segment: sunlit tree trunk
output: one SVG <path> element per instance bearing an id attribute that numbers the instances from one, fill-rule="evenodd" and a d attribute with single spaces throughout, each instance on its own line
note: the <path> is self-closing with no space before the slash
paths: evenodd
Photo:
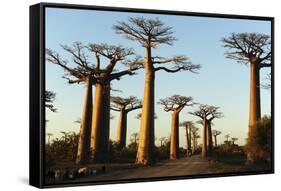
<path id="1" fill-rule="evenodd" d="M 250 100 L 249 119 L 249 128 L 248 132 L 249 136 L 250 136 L 252 128 L 254 128 L 254 124 L 260 119 L 261 112 L 260 111 L 260 83 L 259 70 L 259 66 L 256 64 L 258 63 L 251 63 L 250 66 Z M 251 157 L 251 153 L 250 154 L 249 152 L 247 156 L 248 160 L 252 160 Z"/>
<path id="2" fill-rule="evenodd" d="M 120 112 L 119 120 L 118 124 L 117 135 L 117 141 L 119 145 L 120 148 L 124 148 L 126 145 L 127 123 L 127 111 L 126 113 L 125 108 L 123 108 Z"/>
<path id="3" fill-rule="evenodd" d="M 206 114 L 204 115 L 203 124 L 203 130 L 202 145 L 202 149 L 201 156 L 203 159 L 207 157 L 207 130 L 208 126 L 207 125 Z"/>
<path id="4" fill-rule="evenodd" d="M 95 162 L 99 163 L 103 163 L 108 162 L 109 137 L 109 133 L 110 111 L 110 84 L 109 82 L 107 83 L 102 83 L 104 84 L 97 83 L 95 86 L 95 94 L 93 110 L 92 125 L 91 147 L 92 155 L 92 160 Z"/>
<path id="5" fill-rule="evenodd" d="M 146 49 L 146 57 L 145 72 L 145 76 L 144 93 L 143 100 L 142 115 L 141 120 L 140 137 L 138 149 L 136 159 L 136 163 L 139 164 L 144 164 L 144 165 L 153 163 L 154 138 L 154 89 L 155 77 L 155 73 L 152 62 L 151 61 L 151 48 L 149 47 L 147 48 Z"/>
<path id="6" fill-rule="evenodd" d="M 173 111 L 172 116 L 171 133 L 170 151 L 170 159 L 178 159 L 179 157 L 179 113 L 177 111 Z M 187 136 L 188 138 L 188 135 Z"/>
<path id="7" fill-rule="evenodd" d="M 90 152 L 91 133 L 92 113 L 92 80 L 91 76 L 88 76 L 86 82 L 86 93 L 84 102 L 84 106 L 82 116 L 80 130 L 78 146 L 76 158 L 76 163 L 80 164 L 84 164 L 88 162 L 89 162 Z"/>
<path id="8" fill-rule="evenodd" d="M 209 121 L 208 124 L 208 134 L 207 132 L 208 136 L 208 152 L 211 153 L 213 148 L 212 133 L 211 125 L 211 121 Z"/>
<path id="9" fill-rule="evenodd" d="M 260 86 L 259 82 L 260 80 L 259 73 L 259 69 L 257 64 L 256 63 L 252 63 L 251 65 L 250 63 L 250 103 L 249 122 L 249 127 L 252 128 L 256 121 L 260 119 Z"/>

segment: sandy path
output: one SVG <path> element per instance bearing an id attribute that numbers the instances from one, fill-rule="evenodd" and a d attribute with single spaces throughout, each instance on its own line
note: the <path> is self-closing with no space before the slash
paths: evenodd
<path id="1" fill-rule="evenodd" d="M 196 174 L 201 174 L 214 173 L 214 169 L 210 166 L 212 166 L 208 161 L 204 160 L 203 160 L 197 155 L 198 156 L 193 156 L 189 158 L 184 158 L 176 160 L 170 161 L 159 162 L 154 166 L 142 167 L 136 168 L 117 171 L 111 172 L 109 172 L 103 175 L 101 175 L 94 177 L 82 178 L 78 180 L 86 181 L 109 180 L 113 180 L 143 178 L 153 177 L 174 176 L 180 176 Z"/>

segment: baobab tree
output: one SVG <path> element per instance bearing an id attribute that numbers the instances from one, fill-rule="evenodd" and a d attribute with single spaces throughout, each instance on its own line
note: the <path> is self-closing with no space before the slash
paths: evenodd
<path id="1" fill-rule="evenodd" d="M 192 64 L 185 56 L 175 56 L 171 58 L 166 59 L 161 57 L 152 55 L 152 48 L 155 48 L 162 44 L 171 45 L 175 39 L 172 35 L 172 28 L 167 26 L 161 21 L 158 19 L 146 19 L 142 17 L 136 18 L 129 18 L 127 22 L 118 22 L 118 24 L 113 26 L 113 28 L 117 34 L 120 34 L 126 37 L 127 39 L 139 42 L 141 46 L 145 49 L 145 62 L 144 66 L 145 70 L 145 80 L 142 113 L 140 135 L 140 141 L 136 158 L 136 163 L 145 165 L 153 163 L 154 141 L 154 122 L 153 115 L 155 107 L 155 101 L 154 97 L 155 93 L 155 73 L 158 71 L 164 71 L 170 73 L 175 73 L 181 71 L 189 71 L 194 72 L 198 70 L 201 66 Z M 169 68 L 162 65 L 169 63 L 173 63 L 173 67 Z"/>
<path id="2" fill-rule="evenodd" d="M 94 82 L 94 77 L 91 72 L 95 70 L 95 65 L 90 64 L 88 60 L 84 50 L 84 46 L 79 42 L 75 42 L 71 47 L 66 46 L 62 46 L 63 49 L 70 53 L 73 57 L 73 62 L 76 67 L 69 67 L 66 60 L 62 59 L 58 53 L 50 49 L 46 49 L 46 60 L 63 68 L 66 73 L 63 78 L 67 79 L 69 84 L 78 84 L 84 82 L 86 85 L 86 91 L 82 116 L 80 128 L 80 134 L 77 154 L 76 163 L 87 163 L 89 159 L 90 149 L 90 144 L 92 113 L 92 86 Z"/>
<path id="3" fill-rule="evenodd" d="M 225 135 L 226 140 L 225 143 L 229 143 L 228 139 L 230 138 L 230 135 L 228 134 Z"/>
<path id="4" fill-rule="evenodd" d="M 231 140 L 232 140 L 232 144 L 235 145 L 235 143 L 238 139 L 239 138 L 232 137 Z"/>
<path id="5" fill-rule="evenodd" d="M 104 44 L 99 45 L 95 44 L 90 44 L 88 48 L 79 42 L 75 42 L 72 46 L 60 46 L 71 55 L 74 67 L 69 66 L 66 60 L 62 59 L 59 54 L 50 49 L 46 49 L 46 60 L 63 68 L 67 72 L 63 77 L 67 80 L 69 84 L 75 84 L 86 83 L 86 93 L 84 101 L 84 106 L 82 116 L 76 162 L 80 164 L 88 162 L 90 157 L 91 149 L 94 151 L 95 157 L 92 158 L 96 160 L 94 161 L 100 162 L 107 159 L 107 150 L 108 150 L 110 107 L 110 82 L 113 80 L 118 80 L 125 75 L 133 75 L 135 70 L 140 68 L 137 60 L 131 62 L 128 69 L 120 72 L 116 72 L 113 70 L 117 62 L 122 61 L 128 56 L 133 55 L 133 50 L 124 48 L 121 46 L 111 46 Z M 89 50 L 95 54 L 95 64 L 89 63 L 89 56 L 87 55 L 85 50 Z M 101 56 L 106 57 L 109 61 L 109 63 L 104 70 L 101 67 Z M 95 85 L 95 103 L 93 108 L 92 91 L 92 86 Z"/>
<path id="6" fill-rule="evenodd" d="M 256 122 L 260 119 L 261 115 L 260 102 L 260 69 L 266 67 L 271 67 L 271 38 L 269 35 L 258 33 L 232 33 L 229 37 L 221 39 L 224 45 L 223 46 L 229 50 L 225 52 L 226 58 L 233 59 L 240 63 L 245 64 L 250 64 L 250 93 L 249 126 L 249 133 Z"/>
<path id="7" fill-rule="evenodd" d="M 193 98 L 189 96 L 189 97 L 177 95 L 173 95 L 173 96 L 165 98 L 166 99 L 160 99 L 159 104 L 163 105 L 164 107 L 164 111 L 169 112 L 171 111 L 172 113 L 171 133 L 170 153 L 170 159 L 175 159 L 179 158 L 179 115 L 183 108 L 187 106 L 192 106 L 195 104 L 191 101 L 193 101 Z"/>
<path id="8" fill-rule="evenodd" d="M 209 154 L 212 150 L 212 140 L 211 127 L 211 123 L 213 119 L 222 117 L 222 113 L 218 111 L 219 107 L 212 106 L 208 105 L 201 104 L 197 110 L 193 112 L 188 112 L 192 115 L 200 117 L 203 121 L 203 136 L 202 151 L 201 156 L 202 158 L 206 158 L 207 157 L 207 153 Z M 207 147 L 207 139 L 209 144 L 208 149 Z M 208 135 L 208 139 L 207 137 Z"/>
<path id="9" fill-rule="evenodd" d="M 136 146 L 139 139 L 139 133 L 135 132 L 137 133 L 132 133 L 131 135 L 131 139 L 130 139 L 132 143 L 134 143 Z"/>
<path id="10" fill-rule="evenodd" d="M 127 114 L 132 111 L 138 109 L 142 107 L 142 104 L 140 100 L 133 96 L 127 97 L 129 98 L 113 97 L 112 95 L 111 100 L 111 109 L 115 111 L 120 112 L 119 120 L 118 124 L 117 137 L 117 142 L 120 148 L 124 148 L 126 146 L 127 128 Z"/>
<path id="11" fill-rule="evenodd" d="M 217 136 L 221 134 L 221 131 L 217 130 L 213 129 L 215 130 L 212 130 L 212 134 L 214 138 L 215 146 L 216 148 L 217 146 Z"/>
<path id="12" fill-rule="evenodd" d="M 163 143 L 167 142 L 168 138 L 167 140 L 167 137 L 162 137 L 160 138 L 159 139 L 160 143 L 160 147 L 162 147 L 164 144 Z"/>
<path id="13" fill-rule="evenodd" d="M 208 126 L 207 124 L 207 138 L 208 144 L 206 145 L 208 145 L 207 149 L 208 147 L 208 152 L 211 153 L 213 148 L 212 133 L 212 123 L 213 125 L 212 121 L 217 118 L 217 119 L 223 117 L 223 116 L 222 112 L 218 111 L 219 107 L 216 107 L 212 106 L 208 109 L 210 109 L 210 117 L 211 118 L 207 119 Z"/>
<path id="14" fill-rule="evenodd" d="M 134 55 L 133 49 L 128 49 L 121 46 L 117 46 L 104 44 L 89 44 L 89 50 L 95 55 L 97 59 L 97 72 L 95 72 L 96 81 L 95 86 L 95 94 L 92 121 L 91 144 L 92 158 L 94 162 L 103 163 L 108 161 L 109 135 L 110 109 L 110 85 L 111 81 L 115 80 L 119 80 L 122 76 L 135 74 L 134 71 L 139 69 L 143 66 L 143 62 L 137 57 L 132 60 L 127 59 L 128 56 Z M 123 64 L 128 66 L 128 69 L 121 71 L 116 71 L 116 65 L 120 62 L 124 63 Z M 101 56 L 108 60 L 108 64 L 102 69 L 100 57 Z"/>
<path id="15" fill-rule="evenodd" d="M 192 147 L 192 154 L 194 154 L 196 150 L 197 146 L 197 139 L 201 137 L 199 136 L 198 132 L 199 128 L 197 128 L 193 125 L 191 128 L 191 133 Z"/>
<path id="16" fill-rule="evenodd" d="M 45 103 L 45 107 L 49 109 L 50 111 L 55 112 L 58 110 L 54 107 L 53 103 L 55 100 L 56 94 L 54 92 L 46 90 L 45 93 L 44 99 Z"/>
<path id="17" fill-rule="evenodd" d="M 193 127 L 194 129 L 194 123 L 191 121 L 186 121 L 182 122 L 178 125 L 181 126 L 185 129 L 186 134 L 187 150 L 187 155 L 189 158 L 189 153 L 192 153 L 191 143 L 192 131 L 191 133 L 192 129 Z"/>
<path id="18" fill-rule="evenodd" d="M 210 141 L 209 140 L 210 135 L 209 137 L 210 124 L 212 126 L 215 124 L 212 122 L 208 122 L 207 120 L 207 132 L 206 136 L 207 142 L 207 149 L 208 151 Z M 203 126 L 204 128 L 204 121 L 201 119 L 196 122 L 197 123 Z"/>

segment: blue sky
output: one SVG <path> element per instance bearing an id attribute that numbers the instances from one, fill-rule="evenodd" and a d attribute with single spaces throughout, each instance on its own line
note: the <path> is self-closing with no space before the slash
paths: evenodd
<path id="1" fill-rule="evenodd" d="M 247 136 L 249 99 L 249 67 L 235 62 L 224 57 L 224 49 L 220 40 L 233 32 L 256 32 L 270 35 L 270 21 L 262 21 L 198 17 L 132 13 L 69 9 L 47 8 L 46 13 L 46 48 L 50 48 L 58 52 L 61 56 L 69 61 L 71 67 L 71 56 L 63 51 L 59 44 L 70 45 L 77 40 L 85 44 L 94 43 L 104 43 L 124 46 L 133 48 L 138 55 L 144 56 L 144 49 L 136 42 L 128 40 L 112 31 L 112 26 L 119 21 L 125 21 L 130 17 L 158 18 L 173 29 L 176 40 L 173 46 L 161 45 L 157 48 L 152 50 L 152 54 L 164 57 L 179 55 L 185 55 L 195 64 L 201 64 L 202 67 L 198 75 L 188 72 L 182 72 L 175 74 L 166 73 L 161 71 L 156 74 L 155 101 L 176 94 L 193 97 L 195 102 L 219 106 L 225 117 L 221 119 L 215 119 L 213 128 L 223 132 L 218 138 L 218 144 L 222 143 L 226 134 L 230 134 L 231 137 L 238 137 L 238 144 L 244 144 Z M 57 137 L 61 136 L 59 131 L 79 131 L 79 125 L 74 122 L 77 118 L 81 118 L 85 89 L 84 85 L 70 85 L 62 78 L 64 71 L 57 65 L 46 63 L 46 89 L 54 91 L 57 95 L 54 105 L 58 110 L 57 114 L 47 111 L 46 117 L 49 121 L 46 130 L 52 133 Z M 119 81 L 112 81 L 112 88 L 122 90 L 122 93 L 112 91 L 112 95 L 127 97 L 131 95 L 142 99 L 143 93 L 144 72 L 140 70 L 136 76 L 125 76 Z M 171 113 L 166 113 L 160 105 L 156 104 L 155 110 L 158 118 L 155 122 L 155 131 L 157 139 L 164 136 L 168 137 L 170 133 Z M 137 110 L 128 114 L 128 128 L 127 141 L 131 134 L 139 131 L 140 121 L 134 117 L 142 110 Z M 262 114 L 270 114 L 270 91 L 261 89 Z M 180 113 L 180 121 L 190 120 L 195 122 L 199 119 L 187 113 L 196 109 L 196 107 L 187 107 Z M 111 139 L 116 140 L 118 113 L 112 112 L 115 117 L 111 122 L 110 133 Z M 266 74 L 270 72 L 267 68 L 261 70 L 261 82 L 266 83 Z M 180 146 L 185 145 L 184 131 L 180 128 Z M 123 69 L 122 63 L 116 68 Z M 199 129 L 202 134 L 202 127 L 198 124 Z M 95 59 L 90 59 L 94 63 Z M 159 141 L 155 141 L 158 146 Z"/>

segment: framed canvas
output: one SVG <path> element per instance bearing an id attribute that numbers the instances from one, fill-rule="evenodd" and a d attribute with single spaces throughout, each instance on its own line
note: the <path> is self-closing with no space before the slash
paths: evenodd
<path id="1" fill-rule="evenodd" d="M 233 15 L 142 9 L 44 3 L 30 6 L 30 185 L 42 188 L 69 186 L 148 181 L 263 174 L 274 172 L 274 18 L 270 17 Z"/>

